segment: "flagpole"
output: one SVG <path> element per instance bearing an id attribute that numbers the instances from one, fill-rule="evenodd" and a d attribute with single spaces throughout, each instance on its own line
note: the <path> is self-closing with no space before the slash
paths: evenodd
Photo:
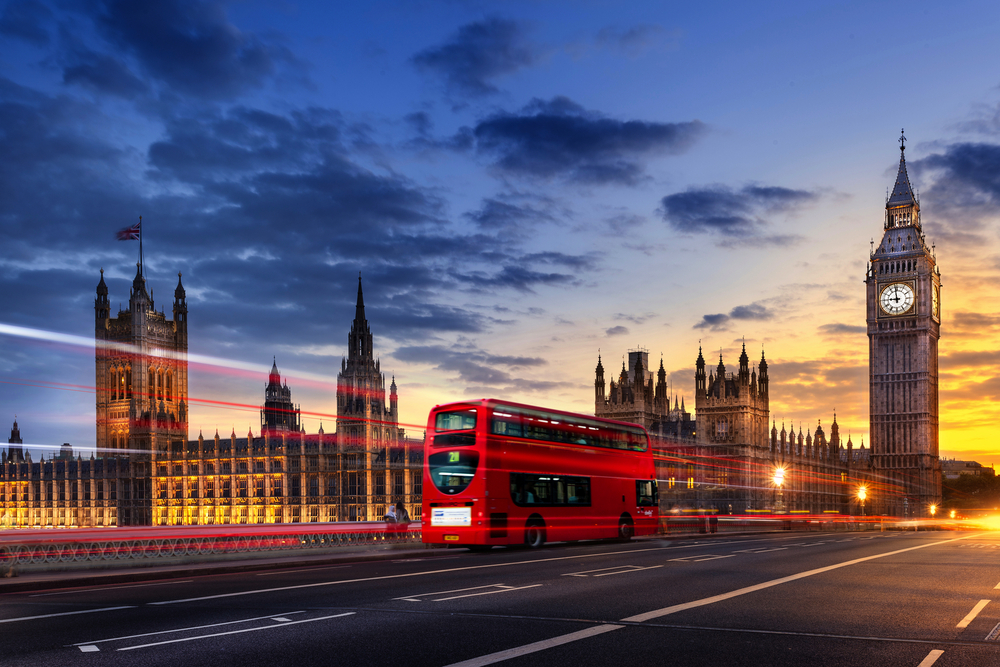
<path id="1" fill-rule="evenodd" d="M 139 258 L 141 275 L 144 279 L 144 266 L 143 257 L 142 234 L 142 218 L 140 214 L 139 219 L 139 229 L 140 251 L 140 256 Z"/>

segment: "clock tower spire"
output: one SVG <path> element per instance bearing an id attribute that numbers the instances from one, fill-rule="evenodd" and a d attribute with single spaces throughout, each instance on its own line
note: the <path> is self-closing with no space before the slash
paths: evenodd
<path id="1" fill-rule="evenodd" d="M 902 516 L 919 517 L 928 515 L 929 505 L 941 503 L 941 475 L 938 448 L 938 341 L 940 337 L 940 270 L 921 230 L 919 202 L 909 181 L 905 160 L 905 134 L 901 133 L 899 168 L 894 186 L 885 203 L 884 232 L 881 242 L 872 249 L 865 281 L 867 296 L 867 331 L 869 339 L 870 434 L 873 470 L 884 487 L 881 498 L 873 500 L 882 512 Z"/>

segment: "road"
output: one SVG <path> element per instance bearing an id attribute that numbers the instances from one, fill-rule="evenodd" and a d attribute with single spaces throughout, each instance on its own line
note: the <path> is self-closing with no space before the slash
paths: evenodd
<path id="1" fill-rule="evenodd" d="M 989 532 L 833 533 L 786 533 L 687 540 L 639 540 L 628 543 L 552 544 L 539 550 L 497 549 L 487 553 L 429 549 L 423 557 L 89 587 L 0 595 L 0 665 L 292 665 L 569 665 L 864 665 L 929 667 L 1000 664 L 1000 552 L 1000 534 Z"/>

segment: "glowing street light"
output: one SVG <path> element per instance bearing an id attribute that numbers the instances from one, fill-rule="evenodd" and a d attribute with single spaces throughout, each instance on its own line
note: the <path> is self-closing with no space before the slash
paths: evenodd
<path id="1" fill-rule="evenodd" d="M 931 504 L 929 510 L 930 508 L 930 513 L 932 517 L 932 518 L 936 515 L 937 507 L 935 504 Z"/>
<path id="2" fill-rule="evenodd" d="M 859 502 L 860 500 L 862 511 L 862 516 L 866 515 L 865 514 L 865 502 L 867 495 L 867 488 L 863 485 L 858 488 L 857 495 Z"/>
<path id="3" fill-rule="evenodd" d="M 782 512 L 784 508 L 782 487 L 785 477 L 786 470 L 782 465 L 775 468 L 773 475 L 773 482 L 776 488 L 776 497 L 774 507 L 776 513 Z"/>
<path id="4" fill-rule="evenodd" d="M 956 517 L 956 512 L 955 510 L 951 510 L 950 513 L 950 518 L 953 519 Z"/>

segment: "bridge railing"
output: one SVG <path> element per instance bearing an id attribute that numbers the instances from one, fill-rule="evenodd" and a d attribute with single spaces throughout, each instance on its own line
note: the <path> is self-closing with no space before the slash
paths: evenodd
<path id="1" fill-rule="evenodd" d="M 216 560 L 231 560 L 234 556 L 246 559 L 314 554 L 360 547 L 386 547 L 421 543 L 420 522 L 414 522 L 405 527 L 381 522 L 353 522 L 349 523 L 321 523 L 108 528 L 102 529 L 0 530 L 0 576 L 10 576 L 14 573 L 67 569 L 113 568 L 165 564 L 172 561 L 205 562 Z"/>

